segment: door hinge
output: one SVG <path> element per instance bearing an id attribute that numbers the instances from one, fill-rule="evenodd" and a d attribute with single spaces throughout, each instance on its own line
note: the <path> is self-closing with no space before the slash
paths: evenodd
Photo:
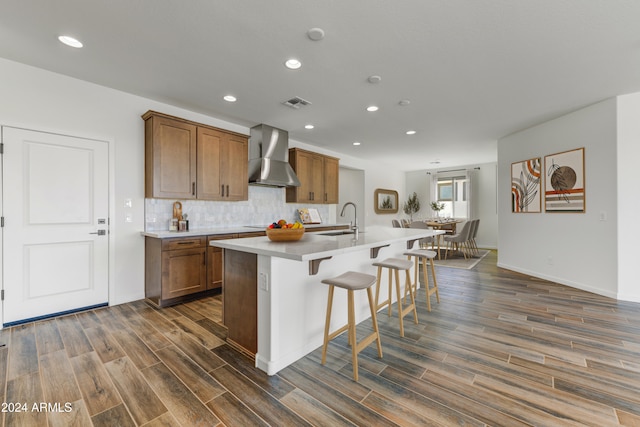
<path id="1" fill-rule="evenodd" d="M 5 293 L 4 289 L 0 291 L 0 300 L 4 301 L 5 297 Z"/>
<path id="2" fill-rule="evenodd" d="M 4 227 L 4 217 L 2 217 L 4 216 L 0 217 L 0 227 Z"/>
<path id="3" fill-rule="evenodd" d="M 4 143 L 0 143 L 0 154 L 4 154 Z"/>

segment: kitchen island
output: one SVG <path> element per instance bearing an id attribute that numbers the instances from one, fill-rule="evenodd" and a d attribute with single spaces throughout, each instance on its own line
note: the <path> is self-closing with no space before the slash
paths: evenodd
<path id="1" fill-rule="evenodd" d="M 349 270 L 376 275 L 376 268 L 371 264 L 377 259 L 392 257 L 404 258 L 403 252 L 412 247 L 418 239 L 443 233 L 435 230 L 370 227 L 365 232 L 361 231 L 358 236 L 333 232 L 307 233 L 298 242 L 272 242 L 266 237 L 211 241 L 209 245 L 224 248 L 224 289 L 223 298 L 224 322 L 229 330 L 228 342 L 237 349 L 255 357 L 256 367 L 272 375 L 322 345 L 328 289 L 320 280 L 341 274 Z M 332 330 L 347 323 L 346 295 L 341 288 L 335 291 L 332 318 Z M 370 317 L 366 293 L 356 293 L 356 320 L 360 322 Z M 387 286 L 381 286 L 381 300 L 387 299 Z"/>

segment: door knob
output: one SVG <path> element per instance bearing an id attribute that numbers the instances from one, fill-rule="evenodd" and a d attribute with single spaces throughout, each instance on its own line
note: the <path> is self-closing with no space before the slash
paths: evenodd
<path id="1" fill-rule="evenodd" d="M 100 236 L 105 235 L 106 235 L 106 230 L 99 230 L 96 232 L 91 232 L 88 234 L 96 234 Z"/>

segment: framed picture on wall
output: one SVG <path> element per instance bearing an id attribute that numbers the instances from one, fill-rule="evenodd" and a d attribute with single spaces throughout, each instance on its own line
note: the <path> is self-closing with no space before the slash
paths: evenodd
<path id="1" fill-rule="evenodd" d="M 545 156 L 545 212 L 585 213 L 585 161 L 584 157 L 585 147 Z"/>
<path id="2" fill-rule="evenodd" d="M 378 214 L 394 214 L 398 212 L 398 195 L 397 191 L 393 190 L 380 189 L 376 189 L 374 193 L 374 211 Z"/>
<path id="3" fill-rule="evenodd" d="M 542 159 L 539 157 L 523 161 L 511 163 L 511 189 L 512 213 L 541 213 L 541 169 Z"/>

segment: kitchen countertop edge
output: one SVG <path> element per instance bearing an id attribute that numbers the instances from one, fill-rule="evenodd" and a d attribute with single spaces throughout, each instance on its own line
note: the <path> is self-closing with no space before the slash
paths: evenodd
<path id="1" fill-rule="evenodd" d="M 362 250 L 385 246 L 390 244 L 405 241 L 416 240 L 445 233 L 441 231 L 428 229 L 415 229 L 380 227 L 374 226 L 361 233 L 358 240 L 354 240 L 352 235 L 347 234 L 338 236 L 330 236 L 319 233 L 306 234 L 300 242 L 271 242 L 265 237 L 256 237 L 248 239 L 211 241 L 209 245 L 238 251 L 299 261 L 309 261 Z"/>
<path id="2" fill-rule="evenodd" d="M 236 234 L 250 233 L 262 231 L 266 231 L 266 227 L 262 228 L 250 226 L 236 226 L 234 227 L 225 227 L 205 229 L 198 229 L 178 232 L 165 230 L 159 231 L 142 231 L 140 234 L 145 237 L 159 238 L 160 239 L 194 237 L 213 235 Z M 331 227 L 348 226 L 348 223 L 344 224 L 337 223 L 335 224 L 308 224 L 304 225 L 305 229 Z"/>

